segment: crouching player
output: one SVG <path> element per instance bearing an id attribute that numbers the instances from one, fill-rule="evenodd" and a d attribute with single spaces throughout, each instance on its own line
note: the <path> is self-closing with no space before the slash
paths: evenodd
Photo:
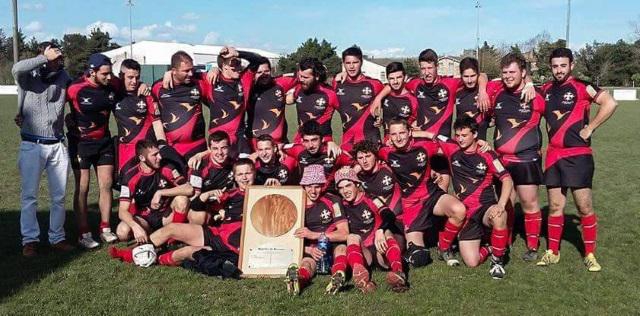
<path id="1" fill-rule="evenodd" d="M 393 292 L 403 292 L 409 289 L 403 268 L 400 248 L 391 231 L 395 228 L 395 214 L 378 199 L 370 199 L 362 189 L 360 181 L 353 169 L 346 167 L 336 171 L 335 182 L 342 199 L 342 207 L 345 215 L 348 220 L 350 233 L 347 238 L 347 259 L 352 271 L 354 285 L 364 293 L 370 293 L 376 290 L 376 284 L 370 280 L 369 268 L 375 263 L 380 267 L 391 270 L 387 273 L 386 281 Z"/>
<path id="2" fill-rule="evenodd" d="M 193 260 L 193 254 L 202 249 L 207 249 L 220 253 L 239 253 L 244 197 L 246 189 L 253 184 L 255 172 L 253 162 L 247 158 L 236 161 L 233 166 L 234 177 L 237 188 L 226 192 L 219 190 L 214 190 L 201 193 L 199 197 L 193 200 L 191 207 L 195 209 L 204 209 L 210 201 L 217 200 L 221 208 L 214 220 L 218 221 L 215 226 L 180 223 L 171 223 L 152 233 L 149 237 L 149 241 L 156 249 L 171 240 L 179 241 L 188 245 L 177 250 L 166 252 L 158 257 L 158 263 L 162 265 L 177 266 L 185 260 Z M 133 262 L 132 249 L 120 249 L 113 247 L 109 249 L 111 257 L 128 262 Z"/>
<path id="3" fill-rule="evenodd" d="M 130 240 L 132 233 L 135 240 L 139 243 L 148 243 L 148 234 L 170 223 L 181 223 L 185 221 L 189 207 L 189 198 L 193 193 L 193 188 L 179 171 L 168 164 L 163 164 L 156 142 L 151 140 L 141 140 L 136 143 L 136 153 L 139 165 L 128 170 L 123 175 L 123 181 L 120 192 L 118 215 L 121 221 L 117 227 L 116 233 L 120 241 Z"/>
<path id="4" fill-rule="evenodd" d="M 324 252 L 317 247 L 318 240 L 324 235 L 330 240 L 333 251 L 334 262 L 331 271 L 332 276 L 331 281 L 327 288 L 327 293 L 334 294 L 340 290 L 346 279 L 345 273 L 347 266 L 346 249 L 345 242 L 349 233 L 347 221 L 342 214 L 339 198 L 329 193 L 324 193 L 324 188 L 327 182 L 322 165 L 310 165 L 304 169 L 303 175 L 300 184 L 306 192 L 305 227 L 295 231 L 296 238 L 305 238 L 304 257 L 299 266 L 292 263 L 287 272 L 286 279 L 288 291 L 294 294 L 299 294 L 301 289 L 308 284 L 316 272 L 317 262 L 322 259 Z"/>
<path id="5" fill-rule="evenodd" d="M 495 279 L 502 279 L 505 274 L 503 258 L 508 241 L 507 214 L 505 210 L 513 184 L 512 179 L 501 163 L 496 153 L 492 150 L 484 151 L 478 141 L 478 123 L 471 117 L 461 117 L 454 122 L 455 142 L 444 136 L 437 136 L 439 145 L 449 161 L 456 195 L 463 203 L 467 209 L 466 220 L 458 236 L 461 256 L 467 266 L 476 267 L 486 260 L 487 256 L 491 253 L 491 260 L 490 275 Z M 503 189 L 497 202 L 493 182 L 495 177 L 501 181 Z M 490 236 L 490 248 L 480 245 L 487 229 L 491 229 Z"/>

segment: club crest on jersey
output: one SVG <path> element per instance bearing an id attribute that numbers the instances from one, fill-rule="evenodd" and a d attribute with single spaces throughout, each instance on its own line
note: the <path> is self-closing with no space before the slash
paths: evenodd
<path id="1" fill-rule="evenodd" d="M 531 112 L 530 105 L 527 103 L 523 103 L 525 102 L 521 103 L 520 102 L 520 107 L 519 112 L 522 113 L 529 113 Z"/>
<path id="2" fill-rule="evenodd" d="M 136 105 L 137 106 L 137 110 L 135 110 L 139 113 L 146 113 L 147 111 L 146 102 L 144 100 L 140 100 Z M 118 105 L 116 105 L 116 109 L 118 109 Z"/>
<path id="3" fill-rule="evenodd" d="M 332 218 L 330 210 L 324 209 L 323 210 L 320 214 L 322 224 L 326 224 L 330 222 L 331 222 Z"/>
<path id="4" fill-rule="evenodd" d="M 332 168 L 334 164 L 335 159 L 334 158 L 327 156 L 329 157 L 324 158 L 324 166 L 327 168 Z"/>
<path id="5" fill-rule="evenodd" d="M 393 187 L 393 183 L 392 178 L 386 175 L 385 176 L 382 180 L 383 188 L 383 190 L 388 191 Z"/>
<path id="6" fill-rule="evenodd" d="M 362 89 L 362 97 L 367 99 L 372 97 L 372 93 L 373 91 L 367 86 Z"/>
<path id="7" fill-rule="evenodd" d="M 562 103 L 565 104 L 572 104 L 575 97 L 575 95 L 571 92 L 567 92 L 563 95 L 563 99 Z"/>
<path id="8" fill-rule="evenodd" d="M 336 95 L 345 95 L 344 88 L 338 88 L 338 92 L 337 90 Z"/>
<path id="9" fill-rule="evenodd" d="M 448 91 L 445 89 L 443 89 L 441 88 L 438 93 L 438 97 L 440 102 L 444 102 L 448 100 Z"/>
<path id="10" fill-rule="evenodd" d="M 400 110 L 401 110 L 401 116 L 406 117 L 410 112 L 411 111 L 408 105 L 403 106 Z"/>
<path id="11" fill-rule="evenodd" d="M 373 214 L 367 209 L 363 210 L 361 215 L 364 224 L 371 224 L 374 220 Z"/>
<path id="12" fill-rule="evenodd" d="M 420 152 L 416 157 L 417 165 L 420 167 L 422 167 L 426 165 L 426 155 L 422 152 Z"/>
<path id="13" fill-rule="evenodd" d="M 200 99 L 200 91 L 196 88 L 192 88 L 194 89 L 190 90 L 190 97 L 193 99 Z M 222 92 L 221 90 L 220 92 Z"/>
<path id="14" fill-rule="evenodd" d="M 391 165 L 390 163 L 390 167 L 397 168 L 401 167 L 400 166 L 398 162 L 398 160 L 396 160 L 390 159 Z"/>
<path id="15" fill-rule="evenodd" d="M 487 167 L 484 163 L 480 162 L 477 166 L 476 164 L 476 173 L 483 174 L 484 174 L 487 169 Z"/>
<path id="16" fill-rule="evenodd" d="M 281 180 L 285 181 L 288 177 L 288 171 L 285 169 L 281 169 L 278 174 L 278 176 Z"/>
<path id="17" fill-rule="evenodd" d="M 308 164 L 308 160 L 307 162 L 306 157 L 302 156 L 301 158 L 300 156 L 300 160 L 299 163 L 303 165 L 304 165 Z"/>
<path id="18" fill-rule="evenodd" d="M 315 105 L 316 103 L 315 107 L 318 109 L 323 110 L 326 108 L 326 100 L 322 97 L 317 99 L 316 98 Z"/>
<path id="19" fill-rule="evenodd" d="M 167 185 L 167 181 L 163 179 L 161 179 L 158 185 L 159 188 L 165 188 Z"/>

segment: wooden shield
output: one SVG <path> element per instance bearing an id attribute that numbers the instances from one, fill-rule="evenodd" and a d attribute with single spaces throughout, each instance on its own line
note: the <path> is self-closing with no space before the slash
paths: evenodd
<path id="1" fill-rule="evenodd" d="M 244 202 L 243 220 L 239 264 L 243 277 L 249 278 L 264 277 L 281 277 L 285 275 L 287 267 L 292 263 L 299 263 L 303 255 L 303 239 L 297 238 L 293 235 L 296 229 L 304 227 L 305 194 L 303 189 L 299 186 L 282 186 L 276 187 L 252 186 L 247 189 Z"/>

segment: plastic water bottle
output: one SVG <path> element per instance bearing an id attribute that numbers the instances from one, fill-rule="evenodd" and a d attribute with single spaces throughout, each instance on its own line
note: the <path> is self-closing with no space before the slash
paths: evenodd
<path id="1" fill-rule="evenodd" d="M 328 237 L 323 233 L 319 237 L 317 246 L 319 250 L 323 251 L 325 253 L 322 257 L 317 263 L 317 274 L 329 274 L 331 268 L 332 262 L 331 249 L 331 245 Z"/>

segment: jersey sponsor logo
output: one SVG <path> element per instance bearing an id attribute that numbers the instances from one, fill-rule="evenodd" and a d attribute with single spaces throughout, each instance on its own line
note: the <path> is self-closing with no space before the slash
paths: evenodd
<path id="1" fill-rule="evenodd" d="M 222 85 L 216 85 L 216 88 L 215 86 L 214 91 L 219 92 L 224 92 L 224 87 L 223 89 Z"/>
<path id="2" fill-rule="evenodd" d="M 461 166 L 460 162 L 456 159 L 457 160 L 453 160 L 452 165 L 457 167 L 461 167 Z"/>
<path id="3" fill-rule="evenodd" d="M 119 101 L 118 103 L 116 103 L 115 108 L 116 112 L 118 110 L 121 110 L 120 103 Z"/>
<path id="4" fill-rule="evenodd" d="M 324 159 L 324 167 L 327 168 L 332 168 L 334 165 L 335 159 L 333 157 L 329 157 L 329 156 L 325 158 Z"/>
<path id="5" fill-rule="evenodd" d="M 388 107 L 390 106 L 389 101 L 388 99 L 385 99 L 383 105 L 384 107 Z"/>
<path id="6" fill-rule="evenodd" d="M 306 157 L 302 156 L 301 158 L 300 156 L 300 160 L 299 163 L 304 165 L 308 164 L 308 160 L 307 162 Z"/>
<path id="7" fill-rule="evenodd" d="M 110 101 L 114 101 L 115 99 L 115 94 L 114 92 L 110 92 L 108 95 L 108 100 Z"/>
<path id="8" fill-rule="evenodd" d="M 128 186 L 122 185 L 120 191 L 120 198 L 130 198 L 130 191 Z"/>
<path id="9" fill-rule="evenodd" d="M 495 107 L 495 110 L 501 110 L 502 108 L 502 102 L 498 102 Z"/>
<path id="10" fill-rule="evenodd" d="M 417 91 L 418 93 L 419 94 L 415 97 L 423 99 L 426 98 L 425 93 L 424 95 L 424 91 Z"/>
<path id="11" fill-rule="evenodd" d="M 164 93 L 160 95 L 160 98 L 163 99 L 172 97 L 173 96 L 169 93 Z"/>
<path id="12" fill-rule="evenodd" d="M 302 97 L 300 96 L 299 95 L 296 99 L 296 103 L 302 103 Z"/>
<path id="13" fill-rule="evenodd" d="M 461 105 L 460 104 L 460 98 L 456 98 L 455 101 L 455 106 Z"/>
<path id="14" fill-rule="evenodd" d="M 338 88 L 338 92 L 337 90 L 336 95 L 345 95 L 344 88 Z"/>
<path id="15" fill-rule="evenodd" d="M 390 163 L 390 167 L 399 168 L 400 166 L 398 162 L 398 160 L 396 160 L 390 159 L 391 165 Z"/>
<path id="16" fill-rule="evenodd" d="M 546 93 L 545 96 L 545 101 L 550 101 L 550 98 L 551 94 L 550 93 Z"/>

